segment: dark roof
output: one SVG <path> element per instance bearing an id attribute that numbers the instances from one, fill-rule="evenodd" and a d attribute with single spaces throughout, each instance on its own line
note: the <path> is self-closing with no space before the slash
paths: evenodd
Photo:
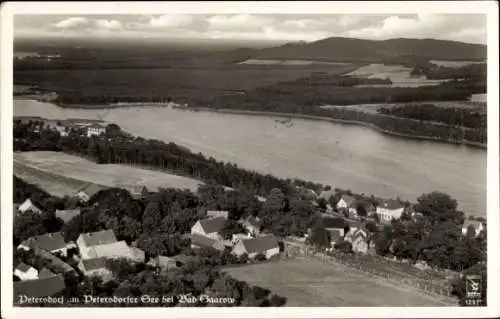
<path id="1" fill-rule="evenodd" d="M 342 218 L 333 218 L 323 217 L 323 224 L 325 228 L 332 228 L 343 229 L 345 228 L 347 224 L 345 220 Z"/>
<path id="2" fill-rule="evenodd" d="M 18 270 L 22 272 L 26 272 L 30 269 L 32 268 L 32 267 L 23 263 L 21 263 L 15 268 Z"/>
<path id="3" fill-rule="evenodd" d="M 50 261 L 51 262 L 51 266 L 55 267 L 60 268 L 66 273 L 70 272 L 75 271 L 74 268 L 60 259 L 52 254 L 44 250 L 40 249 L 35 249 L 35 254 L 36 254 Z"/>
<path id="4" fill-rule="evenodd" d="M 52 296 L 57 293 L 61 292 L 65 287 L 65 283 L 62 275 L 56 275 L 51 277 L 39 278 L 39 279 L 14 282 L 14 298 L 17 299 L 19 295 L 25 295 L 29 297 L 39 297 Z"/>
<path id="5" fill-rule="evenodd" d="M 104 189 L 105 189 L 105 187 L 95 184 L 89 184 L 78 191 L 85 193 L 89 198 L 91 197 L 100 191 Z"/>
<path id="6" fill-rule="evenodd" d="M 183 254 L 182 254 L 172 257 L 177 262 L 181 264 L 185 264 L 194 258 L 195 257 Z"/>
<path id="7" fill-rule="evenodd" d="M 87 259 L 80 260 L 83 266 L 86 271 L 90 271 L 100 269 L 102 269 L 106 267 L 106 258 L 102 257 L 99 258 Z"/>
<path id="8" fill-rule="evenodd" d="M 353 207 L 355 205 L 356 199 L 355 197 L 348 195 L 342 195 L 341 198 L 342 199 L 345 201 L 348 206 L 349 207 Z"/>
<path id="9" fill-rule="evenodd" d="M 38 277 L 41 278 L 50 277 L 55 275 L 54 273 L 47 268 L 44 268 L 39 272 Z"/>
<path id="10" fill-rule="evenodd" d="M 215 217 L 217 218 L 212 218 L 204 219 L 199 221 L 201 226 L 207 234 L 212 233 L 218 232 L 219 231 L 225 226 L 226 222 L 226 218 L 222 217 Z"/>
<path id="11" fill-rule="evenodd" d="M 42 235 L 31 237 L 23 242 L 22 245 L 28 247 L 32 249 L 37 248 L 49 251 L 52 251 L 66 247 L 66 244 L 62 235 L 59 231 L 55 233 L 47 233 Z"/>
<path id="12" fill-rule="evenodd" d="M 70 220 L 79 215 L 80 215 L 80 209 L 76 208 L 78 209 L 66 210 L 56 210 L 55 214 L 57 218 L 60 218 L 64 223 L 68 223 Z"/>
<path id="13" fill-rule="evenodd" d="M 378 205 L 378 207 L 386 208 L 387 209 L 394 210 L 402 208 L 404 208 L 404 205 L 400 202 L 396 200 L 381 200 Z"/>
<path id="14" fill-rule="evenodd" d="M 191 239 L 191 244 L 200 247 L 205 247 L 214 248 L 216 241 L 212 239 L 202 235 L 196 234 L 192 234 Z"/>
<path id="15" fill-rule="evenodd" d="M 242 243 L 248 253 L 262 253 L 270 249 L 274 248 L 279 247 L 278 241 L 276 237 L 273 235 L 266 235 L 268 236 L 264 236 L 250 239 L 245 239 L 241 240 Z"/>
<path id="16" fill-rule="evenodd" d="M 117 241 L 116 237 L 113 231 L 114 230 L 103 230 L 97 232 L 81 234 L 80 236 L 83 240 L 87 246 L 93 246 L 113 243 Z"/>

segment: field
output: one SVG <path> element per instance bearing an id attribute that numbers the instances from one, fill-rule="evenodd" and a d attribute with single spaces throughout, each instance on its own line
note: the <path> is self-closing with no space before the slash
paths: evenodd
<path id="1" fill-rule="evenodd" d="M 22 153 L 14 153 L 14 173 L 28 182 L 37 184 L 48 192 L 58 196 L 71 195 L 84 184 L 89 182 L 110 187 L 120 183 L 128 184 L 133 183 L 143 184 L 154 192 L 158 187 L 167 188 L 187 188 L 195 192 L 200 182 L 192 179 L 160 172 L 116 164 L 97 164 L 88 160 L 58 152 L 24 152 Z"/>
<path id="2" fill-rule="evenodd" d="M 237 279 L 245 281 L 251 284 L 269 288 L 272 292 L 287 298 L 287 306 L 332 307 L 339 307 L 346 306 L 353 307 L 388 306 L 414 307 L 425 306 L 447 306 L 451 304 L 442 302 L 432 297 L 422 295 L 415 291 L 407 290 L 401 287 L 382 282 L 361 274 L 348 273 L 345 268 L 331 264 L 325 264 L 320 261 L 300 258 L 302 259 L 284 260 L 273 263 L 257 264 L 225 269 L 229 274 Z"/>

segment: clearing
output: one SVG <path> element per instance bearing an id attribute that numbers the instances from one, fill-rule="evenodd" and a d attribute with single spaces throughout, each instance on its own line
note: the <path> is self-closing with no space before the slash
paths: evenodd
<path id="1" fill-rule="evenodd" d="M 97 164 L 91 161 L 78 157 L 59 152 L 38 151 L 30 152 L 14 153 L 14 174 L 30 183 L 37 184 L 51 194 L 59 196 L 70 195 L 74 195 L 75 191 L 87 183 L 93 183 L 111 187 L 121 183 L 126 184 L 144 184 L 149 190 L 154 191 L 160 188 L 176 188 L 189 189 L 195 192 L 201 182 L 196 180 L 163 172 L 132 167 L 131 166 L 116 164 Z"/>
<path id="2" fill-rule="evenodd" d="M 401 307 L 422 307 L 455 306 L 447 302 L 441 301 L 433 297 L 421 294 L 417 291 L 394 285 L 382 280 L 372 278 L 367 275 L 349 272 L 345 266 L 328 263 L 324 263 L 318 260 L 301 258 L 290 260 L 280 260 L 280 261 L 228 268 L 225 271 L 236 279 L 245 281 L 252 285 L 256 285 L 270 289 L 274 293 L 287 298 L 287 306 L 328 307 L 368 307 L 372 306 Z"/>

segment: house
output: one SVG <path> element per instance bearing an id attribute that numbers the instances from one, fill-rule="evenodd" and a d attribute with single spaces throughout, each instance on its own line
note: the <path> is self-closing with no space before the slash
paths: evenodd
<path id="1" fill-rule="evenodd" d="M 106 128 L 104 125 L 95 123 L 90 125 L 89 125 L 86 127 L 87 131 L 87 137 L 96 136 L 98 136 L 106 132 Z"/>
<path id="2" fill-rule="evenodd" d="M 280 253 L 280 249 L 279 244 L 277 238 L 273 235 L 267 235 L 260 237 L 240 240 L 233 248 L 233 253 L 240 256 L 246 253 L 249 257 L 249 258 L 253 258 L 257 255 L 262 253 L 267 259 Z"/>
<path id="3" fill-rule="evenodd" d="M 81 272 L 87 276 L 97 276 L 102 277 L 110 275 L 111 272 L 106 268 L 106 258 L 100 257 L 102 258 L 84 259 L 80 260 L 78 264 L 78 268 Z"/>
<path id="4" fill-rule="evenodd" d="M 208 218 L 222 217 L 226 219 L 230 218 L 229 217 L 229 211 L 220 211 L 208 210 L 206 213 Z"/>
<path id="5" fill-rule="evenodd" d="M 39 214 L 43 213 L 42 212 L 37 206 L 35 206 L 33 202 L 28 198 L 18 207 L 18 211 L 22 213 L 24 213 L 30 211 Z"/>
<path id="6" fill-rule="evenodd" d="M 481 233 L 481 231 L 485 230 L 485 226 L 484 226 L 483 222 L 475 220 L 466 220 L 462 226 L 462 233 L 464 236 L 467 235 L 469 227 L 474 229 L 474 235 L 477 236 Z"/>
<path id="7" fill-rule="evenodd" d="M 64 274 L 68 273 L 75 272 L 74 268 L 46 250 L 35 248 L 34 253 L 38 256 L 50 262 L 50 267 L 54 270 L 59 270 Z"/>
<path id="8" fill-rule="evenodd" d="M 36 297 L 44 297 L 53 296 L 57 294 L 62 292 L 65 288 L 65 284 L 64 279 L 62 275 L 57 275 L 49 277 L 41 278 L 33 280 L 14 282 L 14 294 L 13 296 L 16 303 L 20 300 L 19 296 Z"/>
<path id="9" fill-rule="evenodd" d="M 135 262 L 144 262 L 145 256 L 145 252 L 137 248 L 133 247 L 129 247 L 125 241 L 120 241 L 111 243 L 92 246 L 80 248 L 81 259 L 107 258 L 125 258 Z"/>
<path id="10" fill-rule="evenodd" d="M 165 271 L 178 268 L 177 264 L 177 260 L 175 258 L 163 256 L 158 256 L 148 261 L 147 265 L 160 268 Z"/>
<path id="11" fill-rule="evenodd" d="M 85 248 L 99 245 L 108 244 L 117 242 L 117 240 L 113 230 L 103 230 L 101 231 L 82 234 L 78 237 L 77 242 L 78 248 L 79 246 L 80 251 Z"/>
<path id="12" fill-rule="evenodd" d="M 95 184 L 90 184 L 86 186 L 79 190 L 76 196 L 83 202 L 87 202 L 92 196 L 96 194 L 100 191 L 105 189 L 106 188 Z"/>
<path id="13" fill-rule="evenodd" d="M 116 188 L 120 188 L 128 191 L 134 199 L 141 199 L 146 198 L 149 194 L 149 192 L 145 185 L 124 184 L 116 184 Z"/>
<path id="14" fill-rule="evenodd" d="M 336 206 L 338 210 L 344 210 L 348 211 L 350 217 L 357 217 L 356 204 L 356 198 L 352 196 L 346 195 L 342 195 L 338 202 Z"/>
<path id="15" fill-rule="evenodd" d="M 352 248 L 354 252 L 367 253 L 368 251 L 368 235 L 366 231 L 362 228 L 351 228 L 347 234 L 345 235 L 344 240 L 351 243 L 352 244 Z"/>
<path id="16" fill-rule="evenodd" d="M 234 234 L 232 235 L 231 244 L 234 245 L 239 241 L 243 239 L 247 239 L 252 238 L 252 235 L 248 234 Z"/>
<path id="17" fill-rule="evenodd" d="M 38 278 L 38 271 L 34 268 L 23 263 L 18 264 L 18 265 L 14 271 L 14 275 L 15 275 L 22 281 L 29 280 L 33 280 Z"/>
<path id="18" fill-rule="evenodd" d="M 378 215 L 380 222 L 386 224 L 390 223 L 392 219 L 399 219 L 404 211 L 404 205 L 400 202 L 396 200 L 381 200 L 376 208 L 376 214 Z"/>
<path id="19" fill-rule="evenodd" d="M 349 227 L 345 220 L 342 218 L 337 218 L 325 217 L 323 218 L 322 219 L 323 225 L 327 231 L 337 231 L 339 232 L 341 237 L 343 237 L 347 231 Z"/>
<path id="20" fill-rule="evenodd" d="M 208 248 L 215 249 L 220 251 L 224 250 L 226 246 L 220 240 L 216 240 L 212 238 L 196 233 L 191 234 L 191 248 L 195 249 L 204 248 Z"/>
<path id="21" fill-rule="evenodd" d="M 26 250 L 33 250 L 36 248 L 47 251 L 53 254 L 57 253 L 61 253 L 63 256 L 67 256 L 68 249 L 75 248 L 75 244 L 71 242 L 67 243 L 65 242 L 63 236 L 59 231 L 55 233 L 47 233 L 42 235 L 31 237 L 21 243 L 18 248 Z"/>
<path id="22" fill-rule="evenodd" d="M 55 276 L 55 274 L 47 268 L 44 268 L 39 272 L 38 277 L 39 278 L 43 278 Z"/>
<path id="23" fill-rule="evenodd" d="M 65 210 L 56 210 L 55 212 L 55 216 L 63 221 L 65 224 L 69 222 L 69 221 L 77 216 L 79 216 L 81 212 L 79 208 L 75 209 Z"/>
<path id="24" fill-rule="evenodd" d="M 215 240 L 221 240 L 219 233 L 220 230 L 225 227 L 227 219 L 223 217 L 214 217 L 216 218 L 211 218 L 199 220 L 196 223 L 191 229 L 191 233 L 192 235 L 196 234 L 208 237 Z"/>
<path id="25" fill-rule="evenodd" d="M 256 237 L 260 234 L 261 224 L 262 226 L 261 220 L 257 217 L 249 216 L 247 219 L 241 222 L 242 225 L 251 236 Z"/>

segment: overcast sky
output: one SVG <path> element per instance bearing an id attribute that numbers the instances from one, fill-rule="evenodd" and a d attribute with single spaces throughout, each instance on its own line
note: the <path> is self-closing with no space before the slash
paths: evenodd
<path id="1" fill-rule="evenodd" d="M 379 40 L 402 37 L 413 38 L 430 38 L 486 44 L 486 16 L 477 14 L 420 15 L 364 15 L 360 14 L 340 15 L 308 15 L 240 14 L 190 15 L 178 14 L 175 15 L 15 15 L 14 20 L 14 32 L 16 37 L 67 36 L 68 37 L 156 37 L 190 39 L 214 39 L 312 41 L 334 36 L 350 37 Z"/>

